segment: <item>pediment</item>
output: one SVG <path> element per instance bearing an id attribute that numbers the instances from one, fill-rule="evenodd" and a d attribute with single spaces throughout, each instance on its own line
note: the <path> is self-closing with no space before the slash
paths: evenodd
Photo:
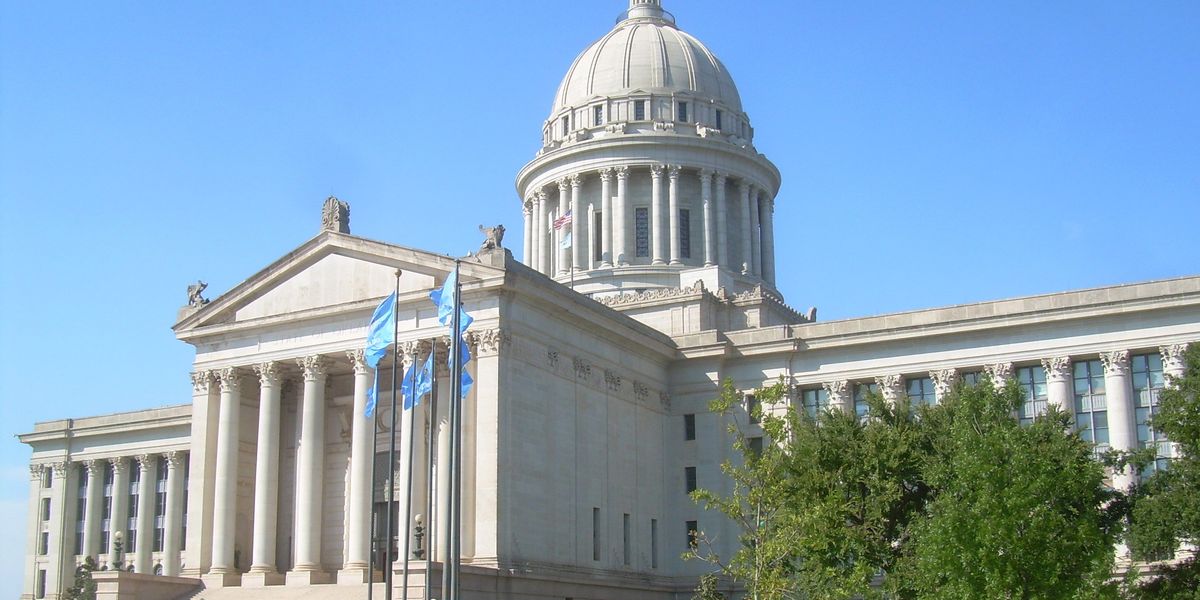
<path id="1" fill-rule="evenodd" d="M 179 334 L 208 326 L 258 322 L 286 318 L 301 318 L 340 307 L 357 308 L 364 302 L 373 302 L 391 293 L 396 285 L 395 273 L 399 268 L 401 298 L 407 292 L 419 292 L 439 286 L 454 267 L 454 259 L 446 256 L 333 232 L 324 232 L 189 315 L 185 315 L 173 328 Z M 463 261 L 460 273 L 464 283 L 504 272 L 503 268 Z"/>

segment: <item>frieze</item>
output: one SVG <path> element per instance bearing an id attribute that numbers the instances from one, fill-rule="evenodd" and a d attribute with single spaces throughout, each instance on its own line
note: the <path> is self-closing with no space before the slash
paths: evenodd
<path id="1" fill-rule="evenodd" d="M 619 392 L 621 388 L 622 378 L 613 371 L 606 369 L 604 373 L 604 378 L 608 391 L 615 392 Z"/>
<path id="2" fill-rule="evenodd" d="M 581 358 L 577 357 L 572 357 L 572 363 L 576 378 L 587 381 L 591 376 L 591 365 Z"/>
<path id="3" fill-rule="evenodd" d="M 703 281 L 697 280 L 692 286 L 680 288 L 654 288 L 639 292 L 635 292 L 597 298 L 599 302 L 607 306 L 619 306 L 635 304 L 648 301 L 671 299 L 685 297 L 704 292 Z"/>
<path id="4" fill-rule="evenodd" d="M 557 368 L 559 361 L 559 352 L 556 350 L 548 348 L 546 352 L 546 363 L 547 367 L 553 370 Z"/>
<path id="5" fill-rule="evenodd" d="M 639 402 L 644 402 L 647 400 L 649 393 L 649 388 L 644 384 L 638 381 L 634 381 L 633 385 L 635 396 Z"/>

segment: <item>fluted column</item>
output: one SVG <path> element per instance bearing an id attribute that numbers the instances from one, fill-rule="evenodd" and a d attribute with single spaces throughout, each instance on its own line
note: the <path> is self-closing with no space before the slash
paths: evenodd
<path id="1" fill-rule="evenodd" d="M 898 374 L 889 374 L 881 376 L 875 378 L 880 390 L 882 396 L 889 406 L 895 406 L 900 398 L 904 395 L 903 382 L 902 376 Z"/>
<path id="2" fill-rule="evenodd" d="M 1003 389 L 1012 377 L 1012 363 L 998 363 L 987 365 L 984 368 L 990 379 L 994 388 L 997 390 Z"/>
<path id="3" fill-rule="evenodd" d="M 293 571 L 288 578 L 289 582 L 308 583 L 314 579 L 312 575 L 323 571 L 321 563 L 321 542 L 323 495 L 323 475 L 325 444 L 324 436 L 326 365 L 325 359 L 317 354 L 297 360 L 303 371 L 303 391 L 296 491 L 296 514 L 294 535 L 295 557 Z"/>
<path id="4" fill-rule="evenodd" d="M 154 535 L 154 524 L 156 467 L 158 455 L 145 454 L 136 456 L 139 471 L 138 502 L 136 519 L 137 527 L 137 535 L 134 567 L 136 573 L 148 574 L 152 573 L 152 555 Z"/>
<path id="5" fill-rule="evenodd" d="M 714 237 L 715 230 L 714 217 L 714 210 L 711 190 L 712 182 L 712 171 L 708 169 L 702 169 L 699 173 L 701 192 L 701 200 L 703 208 L 704 261 L 704 267 L 715 265 L 716 255 L 716 241 Z"/>
<path id="6" fill-rule="evenodd" d="M 670 264 L 675 265 L 681 264 L 680 231 L 680 218 L 678 202 L 678 180 L 681 168 L 673 165 L 668 168 L 669 181 L 668 190 L 668 208 Z"/>
<path id="7" fill-rule="evenodd" d="M 617 181 L 617 198 L 615 206 L 614 232 L 613 233 L 616 248 L 613 265 L 623 265 L 628 264 L 631 253 L 629 249 L 627 232 L 632 228 L 631 219 L 635 211 L 631 210 L 627 202 L 627 191 L 628 168 L 621 165 L 615 169 Z"/>
<path id="8" fill-rule="evenodd" d="M 535 194 L 533 204 L 533 219 L 532 248 L 533 262 L 529 265 L 539 272 L 545 273 L 543 260 L 544 250 L 544 234 L 546 226 L 545 210 L 546 198 L 545 191 L 539 190 Z"/>
<path id="9" fill-rule="evenodd" d="M 114 537 L 117 532 L 122 532 L 126 529 L 129 517 L 128 512 L 128 492 L 129 482 L 128 461 L 124 458 L 117 457 L 110 460 L 113 473 L 112 494 L 110 518 L 110 540 L 108 558 L 108 564 L 113 565 L 120 559 Z"/>
<path id="10" fill-rule="evenodd" d="M 533 246 L 533 199 L 527 199 L 522 203 L 523 221 L 523 249 L 522 260 L 527 266 L 534 267 L 534 261 L 532 252 Z"/>
<path id="11" fill-rule="evenodd" d="M 1045 370 L 1048 390 L 1048 405 L 1056 405 L 1070 416 L 1074 417 L 1074 397 L 1071 368 L 1071 359 L 1067 356 L 1059 356 L 1050 358 L 1042 359 L 1042 365 Z"/>
<path id="12" fill-rule="evenodd" d="M 749 201 L 751 184 L 743 178 L 739 183 L 739 203 L 741 214 L 742 250 L 740 272 L 744 274 L 753 274 L 752 241 L 750 206 Z"/>
<path id="13" fill-rule="evenodd" d="M 716 201 L 717 263 L 727 269 L 736 270 L 729 264 L 728 249 L 728 212 L 726 198 L 726 174 L 718 172 L 715 176 Z"/>
<path id="14" fill-rule="evenodd" d="M 222 575 L 237 573 L 235 558 L 237 469 L 240 417 L 240 374 L 233 368 L 224 368 L 217 373 L 220 390 L 220 402 L 217 441 L 215 485 L 216 489 L 213 508 L 214 532 L 211 574 Z M 139 500 L 139 507 L 143 504 L 143 500 Z M 139 525 L 139 537 L 142 536 Z M 139 539 L 139 551 L 142 544 Z"/>
<path id="15" fill-rule="evenodd" d="M 853 415 L 854 407 L 850 397 L 849 388 L 850 390 L 849 381 L 845 380 L 836 380 L 838 381 L 824 382 L 822 385 L 828 396 L 831 408 L 845 412 Z"/>
<path id="16" fill-rule="evenodd" d="M 553 238 L 554 249 L 558 258 L 556 268 L 557 274 L 566 275 L 571 265 L 571 249 L 562 247 L 563 240 L 568 230 L 561 228 L 554 230 L 555 234 Z M 555 220 L 564 215 L 570 208 L 570 199 L 569 192 L 571 183 L 569 178 L 564 177 L 557 181 L 559 192 L 557 209 Z"/>
<path id="17" fill-rule="evenodd" d="M 164 515 L 163 576 L 179 576 L 181 568 L 181 549 L 183 514 L 185 453 L 181 451 L 168 451 L 164 456 L 167 470 L 166 485 L 166 511 Z"/>
<path id="18" fill-rule="evenodd" d="M 757 186 L 752 185 L 750 190 L 749 203 L 749 207 L 751 218 L 751 223 L 750 227 L 751 235 L 751 268 L 753 275 L 762 277 L 761 240 L 760 217 L 760 205 L 759 201 L 760 191 Z"/>
<path id="19" fill-rule="evenodd" d="M 345 555 L 346 561 L 339 576 L 339 582 L 365 583 L 369 563 L 372 486 L 371 478 L 374 449 L 374 418 L 368 418 L 364 416 L 368 399 L 368 393 L 372 384 L 372 372 L 365 360 L 363 349 L 347 352 L 354 369 L 354 398 L 352 414 L 349 508 L 346 524 L 348 539 Z"/>
<path id="20" fill-rule="evenodd" d="M 609 168 L 599 169 L 601 184 L 601 262 L 600 266 L 604 268 L 611 267 L 614 262 L 612 253 L 613 243 L 613 205 L 611 195 L 611 186 L 613 170 Z"/>
<path id="21" fill-rule="evenodd" d="M 87 478 L 85 497 L 83 541 L 83 549 L 84 555 L 98 558 L 100 543 L 100 529 L 103 506 L 102 494 L 103 490 L 103 482 L 107 461 L 95 459 L 81 461 Z"/>
<path id="22" fill-rule="evenodd" d="M 1105 391 L 1109 430 L 1109 442 L 1112 449 L 1122 451 L 1133 451 L 1137 449 L 1136 419 L 1134 411 L 1130 371 L 1129 352 L 1125 350 L 1100 353 L 1105 375 Z M 1130 467 L 1122 472 L 1114 474 L 1113 482 L 1116 489 L 1127 490 L 1136 482 L 1137 473 Z"/>
<path id="23" fill-rule="evenodd" d="M 254 501 L 254 523 L 251 574 L 263 576 L 250 578 L 266 584 L 280 582 L 276 565 L 276 551 L 278 480 L 278 468 L 280 429 L 281 379 L 277 364 L 271 361 L 253 366 L 259 380 L 259 410 L 256 457 Z"/>
<path id="24" fill-rule="evenodd" d="M 773 230 L 773 222 L 774 200 L 764 194 L 761 204 L 760 225 L 762 241 L 761 259 L 762 263 L 762 278 L 771 284 L 775 284 L 775 252 Z"/>
<path id="25" fill-rule="evenodd" d="M 570 211 L 572 218 L 570 227 L 571 239 L 571 246 L 568 251 L 570 258 L 570 267 L 577 271 L 581 265 L 581 250 L 583 245 L 579 234 L 581 214 L 579 209 L 581 201 L 580 197 L 581 193 L 582 177 L 578 174 L 574 174 L 569 177 L 571 189 Z"/>
<path id="26" fill-rule="evenodd" d="M 665 264 L 665 256 L 667 251 L 663 228 L 664 224 L 663 219 L 662 177 L 664 169 L 663 165 L 651 165 L 652 188 L 651 193 L 651 227 L 650 236 L 652 260 L 652 265 L 660 265 Z"/>
<path id="27" fill-rule="evenodd" d="M 937 402 L 940 403 L 953 391 L 958 381 L 958 373 L 954 368 L 945 369 L 930 371 L 929 375 L 935 387 L 935 394 Z"/>

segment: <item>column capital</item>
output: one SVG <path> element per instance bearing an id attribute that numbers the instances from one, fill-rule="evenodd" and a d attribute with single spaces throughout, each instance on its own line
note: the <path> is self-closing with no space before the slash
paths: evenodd
<path id="1" fill-rule="evenodd" d="M 365 349 L 356 349 L 354 350 L 347 351 L 347 358 L 351 361 L 354 373 L 358 375 L 366 374 L 370 371 L 365 359 Z"/>
<path id="2" fill-rule="evenodd" d="M 582 185 L 583 179 L 583 175 L 578 173 L 574 173 L 567 177 L 572 188 L 578 188 Z"/>
<path id="3" fill-rule="evenodd" d="M 651 175 L 653 179 L 660 179 L 664 171 L 664 165 L 660 164 L 652 164 L 650 168 Z"/>
<path id="4" fill-rule="evenodd" d="M 1100 357 L 1106 375 L 1111 376 L 1121 376 L 1128 375 L 1130 366 L 1129 359 L 1129 353 L 1126 349 L 1108 352 L 1101 352 Z"/>
<path id="5" fill-rule="evenodd" d="M 538 189 L 534 194 L 535 200 L 538 202 L 544 202 L 548 197 L 547 192 L 543 189 Z"/>
<path id="6" fill-rule="evenodd" d="M 713 169 L 703 168 L 699 170 L 698 175 L 702 182 L 705 182 L 711 178 L 714 173 Z"/>
<path id="7" fill-rule="evenodd" d="M 611 182 L 613 174 L 613 169 L 609 167 L 605 167 L 603 168 L 599 168 L 597 172 L 602 182 Z"/>
<path id="8" fill-rule="evenodd" d="M 669 177 L 672 181 L 677 180 L 681 172 L 682 168 L 680 165 L 669 165 L 667 168 Z"/>
<path id="9" fill-rule="evenodd" d="M 237 368 L 233 367 L 227 367 L 217 371 L 216 376 L 219 383 L 221 392 L 236 393 L 240 388 L 240 382 L 241 374 Z"/>
<path id="10" fill-rule="evenodd" d="M 1041 363 L 1046 372 L 1047 381 L 1055 380 L 1057 381 L 1066 380 L 1071 378 L 1071 360 L 1069 356 L 1057 356 L 1049 358 L 1042 358 Z"/>
<path id="11" fill-rule="evenodd" d="M 626 166 L 619 166 L 614 168 L 615 173 L 618 181 L 623 181 L 627 179 L 629 171 L 629 168 Z"/>
<path id="12" fill-rule="evenodd" d="M 207 393 L 210 389 L 213 377 L 213 371 L 204 370 L 190 373 L 194 394 Z"/>
<path id="13" fill-rule="evenodd" d="M 114 472 L 114 476 L 122 475 L 127 471 L 128 463 L 124 457 L 116 457 L 109 459 L 110 463 Z"/>
<path id="14" fill-rule="evenodd" d="M 261 386 L 273 386 L 278 385 L 281 379 L 281 375 L 277 362 L 265 362 L 253 366 L 253 370 L 259 378 Z"/>
<path id="15" fill-rule="evenodd" d="M 937 397 L 942 398 L 953 390 L 958 381 L 958 373 L 956 369 L 952 368 L 929 371 L 929 375 L 934 384 Z"/>
<path id="16" fill-rule="evenodd" d="M 66 476 L 71 463 L 68 461 L 58 461 L 60 462 L 51 463 L 50 465 L 52 469 L 54 477 L 60 480 Z"/>
<path id="17" fill-rule="evenodd" d="M 1184 357 L 1189 344 L 1173 344 L 1163 346 L 1159 348 L 1164 367 L 1164 371 L 1170 371 L 1181 372 L 1186 368 Z"/>
<path id="18" fill-rule="evenodd" d="M 185 456 L 185 451 L 173 450 L 162 454 L 166 461 L 167 466 L 169 470 L 173 470 L 181 468 L 184 464 Z"/>
<path id="19" fill-rule="evenodd" d="M 139 454 L 134 457 L 138 464 L 139 470 L 142 475 L 146 475 L 153 467 L 156 463 L 158 456 L 157 454 Z"/>
<path id="20" fill-rule="evenodd" d="M 718 184 L 723 184 L 727 181 L 728 177 L 728 173 L 718 170 L 714 170 L 713 174 Z"/>
<path id="21" fill-rule="evenodd" d="M 875 378 L 876 383 L 879 385 L 882 396 L 889 401 L 895 401 L 903 394 L 902 377 L 900 374 L 886 374 Z"/>
<path id="22" fill-rule="evenodd" d="M 81 462 L 87 472 L 90 479 L 102 475 L 104 467 L 106 466 L 107 460 L 103 459 L 86 459 Z"/>
<path id="23" fill-rule="evenodd" d="M 468 341 L 477 348 L 480 356 L 496 354 L 502 346 L 508 346 L 511 342 L 511 334 L 501 328 L 468 331 Z"/>
<path id="24" fill-rule="evenodd" d="M 534 197 L 532 196 L 526 199 L 522 202 L 522 209 L 525 217 L 529 217 L 533 211 Z"/>
<path id="25" fill-rule="evenodd" d="M 1005 362 L 1001 363 L 996 363 L 984 366 L 984 370 L 997 388 L 1004 386 L 1008 380 L 1012 378 L 1013 367 L 1012 363 Z"/>
<path id="26" fill-rule="evenodd" d="M 48 465 L 37 463 L 33 463 L 29 465 L 30 477 L 32 481 L 42 482 L 45 470 Z"/>
<path id="27" fill-rule="evenodd" d="M 325 358 L 320 355 L 312 355 L 297 359 L 298 365 L 303 371 L 305 381 L 316 381 L 326 378 L 328 364 Z"/>
<path id="28" fill-rule="evenodd" d="M 837 380 L 835 381 L 822 382 L 822 386 L 829 396 L 831 401 L 835 398 L 842 400 L 848 398 L 849 380 Z"/>
<path id="29" fill-rule="evenodd" d="M 556 180 L 556 183 L 560 193 L 566 193 L 570 186 L 570 182 L 568 177 L 563 177 Z"/>

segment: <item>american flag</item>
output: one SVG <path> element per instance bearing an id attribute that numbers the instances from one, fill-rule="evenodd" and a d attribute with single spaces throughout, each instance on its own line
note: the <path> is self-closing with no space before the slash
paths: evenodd
<path id="1" fill-rule="evenodd" d="M 566 226 L 571 225 L 572 221 L 572 213 L 569 209 L 568 211 L 553 221 L 553 228 L 557 230 L 561 229 Z"/>

